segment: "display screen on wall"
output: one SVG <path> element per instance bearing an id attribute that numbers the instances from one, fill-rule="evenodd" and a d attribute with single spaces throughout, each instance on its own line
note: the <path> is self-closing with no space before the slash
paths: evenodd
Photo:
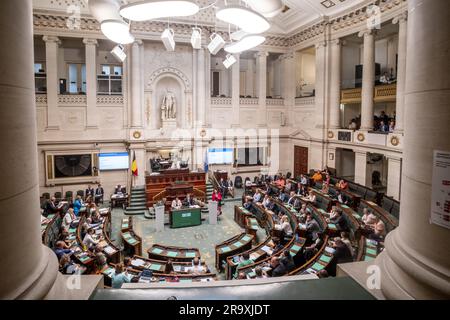
<path id="1" fill-rule="evenodd" d="M 208 149 L 208 163 L 211 164 L 232 164 L 233 162 L 233 149 L 231 148 L 211 148 L 213 149 Z"/>
<path id="2" fill-rule="evenodd" d="M 54 155 L 54 166 L 55 178 L 77 177 L 90 176 L 92 175 L 92 154 L 79 154 L 75 155 Z"/>
<path id="3" fill-rule="evenodd" d="M 99 168 L 101 171 L 108 170 L 115 170 L 128 169 L 129 167 L 129 154 L 126 152 L 121 152 L 119 153 L 100 153 L 99 156 Z"/>

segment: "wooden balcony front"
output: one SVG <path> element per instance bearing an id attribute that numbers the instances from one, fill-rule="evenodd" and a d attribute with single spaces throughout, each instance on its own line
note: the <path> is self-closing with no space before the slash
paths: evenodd
<path id="1" fill-rule="evenodd" d="M 375 86 L 374 93 L 374 102 L 396 102 L 396 92 L 397 86 L 394 82 L 394 84 L 385 85 L 381 85 Z M 355 88 L 353 89 L 349 89 L 341 90 L 341 104 L 352 104 L 361 103 L 362 99 L 362 88 Z"/>

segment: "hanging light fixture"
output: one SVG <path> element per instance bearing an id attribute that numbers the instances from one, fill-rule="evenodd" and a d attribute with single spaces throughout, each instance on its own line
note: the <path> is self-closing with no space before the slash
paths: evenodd
<path id="1" fill-rule="evenodd" d="M 266 39 L 264 36 L 258 35 L 248 35 L 244 37 L 240 40 L 240 41 L 232 43 L 228 45 L 224 48 L 225 51 L 232 54 L 237 53 L 239 53 L 254 48 L 263 43 Z"/>
<path id="2" fill-rule="evenodd" d="M 208 46 L 208 49 L 212 55 L 216 55 L 223 47 L 225 44 L 223 37 L 216 33 L 213 33 L 210 37 L 211 41 Z"/>
<path id="3" fill-rule="evenodd" d="M 196 2 L 188 0 L 167 0 L 163 1 L 151 0 L 145 0 L 143 1 L 135 2 L 121 7 L 120 11 L 120 15 L 125 18 L 134 21 L 144 21 L 163 18 L 174 17 L 185 17 L 194 15 L 199 12 L 200 8 Z"/>
<path id="4" fill-rule="evenodd" d="M 161 36 L 161 39 L 167 51 L 174 51 L 175 49 L 174 33 L 173 29 L 172 29 L 168 27 L 168 28 L 165 29 Z"/>
<path id="5" fill-rule="evenodd" d="M 130 28 L 128 24 L 123 21 L 119 20 L 106 20 L 101 23 L 101 30 L 104 35 L 110 40 L 119 44 L 128 44 L 134 42 L 135 38 L 130 32 Z"/>
<path id="6" fill-rule="evenodd" d="M 223 64 L 227 70 L 228 69 L 233 65 L 233 64 L 237 62 L 237 59 L 231 54 L 227 54 L 225 60 L 224 59 Z"/>
<path id="7" fill-rule="evenodd" d="M 219 9 L 216 13 L 216 18 L 229 24 L 232 24 L 238 27 L 244 31 L 248 33 L 255 34 L 259 34 L 264 32 L 268 30 L 270 26 L 269 22 L 260 14 L 248 8 L 242 6 L 236 5 L 232 5 Z"/>

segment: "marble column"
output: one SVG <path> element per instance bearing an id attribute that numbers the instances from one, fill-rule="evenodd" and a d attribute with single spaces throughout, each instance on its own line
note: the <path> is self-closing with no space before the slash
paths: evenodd
<path id="1" fill-rule="evenodd" d="M 82 40 L 85 45 L 86 74 L 86 97 L 87 101 L 86 116 L 86 129 L 98 129 L 97 110 L 97 66 L 96 62 L 97 58 L 97 49 L 98 43 L 96 39 L 91 39 L 87 38 Z"/>
<path id="2" fill-rule="evenodd" d="M 0 17 L 2 24 L 0 31 L 0 40 L 8 46 L 0 51 L 0 67 L 2 74 L 0 85 L 0 124 L 2 159 L 0 163 L 0 178 L 3 182 L 0 186 L 0 251 L 2 262 L 0 266 L 2 281 L 0 288 L 0 299 L 41 299 L 50 297 L 55 291 L 55 286 L 60 288 L 61 300 L 66 298 L 62 276 L 58 271 L 58 261 L 52 250 L 42 244 L 40 221 L 37 142 L 36 137 L 36 112 L 34 90 L 33 43 L 32 0 L 23 0 L 19 5 L 14 1 L 1 1 L 0 6 Z M 57 39 L 48 42 L 47 53 L 47 60 L 56 59 L 51 62 L 56 64 Z M 54 75 L 50 79 L 56 79 L 56 70 L 51 66 Z M 57 89 L 57 82 L 50 84 Z"/>
<path id="3" fill-rule="evenodd" d="M 444 71 L 450 70 L 450 2 L 446 0 L 425 1 L 421 0 L 408 0 L 408 7 L 407 59 L 406 72 L 405 103 L 409 111 L 405 115 L 405 121 L 400 216 L 399 227 L 387 235 L 385 242 L 385 249 L 376 260 L 376 264 L 381 268 L 381 291 L 387 299 L 450 299 L 450 252 L 449 248 L 450 230 L 430 223 L 433 163 L 433 154 L 435 150 L 450 151 L 450 73 Z"/>
<path id="4" fill-rule="evenodd" d="M 365 152 L 355 151 L 355 174 L 354 181 L 359 184 L 366 186 L 367 182 L 367 153 Z"/>
<path id="5" fill-rule="evenodd" d="M 292 124 L 293 118 L 293 108 L 295 104 L 296 87 L 295 74 L 295 52 L 291 52 L 281 56 L 283 57 L 282 61 L 283 65 L 282 71 L 283 87 L 282 95 L 284 99 L 285 113 L 286 125 Z"/>
<path id="6" fill-rule="evenodd" d="M 58 70 L 58 49 L 61 42 L 58 37 L 52 36 L 44 36 L 43 39 L 45 43 L 46 51 L 46 73 L 47 95 L 47 125 L 46 130 L 59 130 L 58 98 L 59 89 Z"/>
<path id="7" fill-rule="evenodd" d="M 341 127 L 340 116 L 340 106 L 341 84 L 341 41 L 338 39 L 330 42 L 331 47 L 330 76 L 330 84 L 329 88 L 330 92 L 329 101 L 329 129 L 337 129 Z"/>
<path id="8" fill-rule="evenodd" d="M 388 159 L 388 166 L 387 189 L 387 195 L 394 198 L 394 199 L 399 200 L 400 198 L 400 192 L 401 170 L 401 164 L 402 162 L 401 158 L 398 158 L 389 156 Z"/>
<path id="9" fill-rule="evenodd" d="M 321 129 L 325 129 L 325 118 L 326 120 L 325 111 L 325 95 L 326 85 L 325 87 L 326 79 L 326 54 L 327 44 L 325 41 L 321 41 L 316 44 L 315 67 L 316 67 L 315 88 L 315 95 L 316 117 L 316 128 Z"/>
<path id="10" fill-rule="evenodd" d="M 206 78 L 205 74 L 206 70 L 205 54 L 205 50 L 206 49 L 202 48 L 198 50 L 197 56 L 198 54 L 197 71 L 197 108 L 198 112 L 197 115 L 197 119 L 198 123 L 202 126 L 206 126 L 206 116 L 207 118 L 206 109 Z"/>
<path id="11" fill-rule="evenodd" d="M 137 40 L 132 44 L 131 53 L 131 117 L 131 128 L 142 128 L 142 118 L 141 84 L 141 51 L 140 47 L 142 44 L 142 40 Z"/>
<path id="12" fill-rule="evenodd" d="M 374 115 L 374 98 L 375 76 L 375 31 L 373 30 L 360 31 L 359 36 L 364 38 L 363 68 L 362 91 L 361 116 L 361 130 L 369 131 L 374 129 L 374 125 L 373 121 Z"/>
<path id="13" fill-rule="evenodd" d="M 198 124 L 197 116 L 198 112 L 197 97 L 197 78 L 198 68 L 197 64 L 198 60 L 198 50 L 193 49 L 192 54 L 192 79 L 193 77 L 192 86 L 192 91 L 193 89 L 192 98 L 192 121 L 195 128 Z"/>
<path id="14" fill-rule="evenodd" d="M 404 129 L 405 95 L 406 67 L 407 45 L 407 12 L 404 12 L 393 20 L 393 24 L 399 23 L 398 48 L 398 56 L 397 79 L 397 85 L 396 108 L 396 124 L 395 129 L 396 133 L 402 133 Z"/>
<path id="15" fill-rule="evenodd" d="M 259 101 L 259 117 L 258 126 L 263 127 L 267 126 L 267 108 L 266 104 L 267 88 L 267 59 L 268 53 L 265 51 L 261 51 L 257 53 L 257 69 L 256 76 L 258 80 L 258 92 L 257 90 Z"/>
<path id="16" fill-rule="evenodd" d="M 234 57 L 235 57 L 237 61 L 233 64 L 232 69 L 232 123 L 232 127 L 239 127 L 240 125 L 240 69 L 240 55 L 235 53 Z"/>

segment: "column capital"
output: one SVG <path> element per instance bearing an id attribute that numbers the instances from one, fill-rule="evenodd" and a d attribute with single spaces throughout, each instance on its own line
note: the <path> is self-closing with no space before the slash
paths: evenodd
<path id="1" fill-rule="evenodd" d="M 279 56 L 279 60 L 280 60 L 283 61 L 281 60 L 294 59 L 295 57 L 295 52 L 290 52 L 283 54 Z"/>
<path id="2" fill-rule="evenodd" d="M 376 35 L 377 31 L 376 29 L 366 29 L 364 30 L 363 30 L 358 33 L 358 37 L 365 37 L 373 35 Z"/>
<path id="3" fill-rule="evenodd" d="M 407 22 L 408 18 L 408 11 L 405 11 L 395 17 L 392 21 L 393 24 L 400 24 L 406 22 Z"/>
<path id="4" fill-rule="evenodd" d="M 44 37 L 42 38 L 44 42 L 49 43 L 56 43 L 58 45 L 62 44 L 61 43 L 60 39 L 59 38 L 55 36 L 45 35 L 46 36 L 42 36 Z"/>
<path id="5" fill-rule="evenodd" d="M 98 42 L 97 39 L 91 38 L 84 38 L 83 40 L 83 44 L 87 45 L 91 45 L 98 46 Z"/>
<path id="6" fill-rule="evenodd" d="M 140 39 L 136 39 L 133 43 L 134 46 L 135 44 L 139 46 L 142 45 L 143 45 L 143 41 Z"/>
<path id="7" fill-rule="evenodd" d="M 327 41 L 321 41 L 315 44 L 315 48 L 318 49 L 324 47 L 328 46 L 327 45 Z"/>
<path id="8" fill-rule="evenodd" d="M 334 39 L 329 41 L 329 44 L 332 46 L 340 46 L 344 44 L 344 41 L 338 38 L 339 39 Z"/>
<path id="9" fill-rule="evenodd" d="M 259 51 L 255 54 L 255 57 L 259 58 L 260 57 L 265 57 L 269 56 L 269 53 L 267 51 L 263 50 Z"/>

